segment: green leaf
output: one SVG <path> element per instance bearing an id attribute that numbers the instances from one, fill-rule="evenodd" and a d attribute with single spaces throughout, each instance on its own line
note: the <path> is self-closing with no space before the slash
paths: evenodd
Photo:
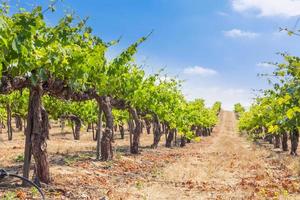
<path id="1" fill-rule="evenodd" d="M 20 51 L 19 50 L 18 41 L 17 36 L 12 42 L 12 48 L 18 55 Z"/>
<path id="2" fill-rule="evenodd" d="M 8 44 L 6 39 L 0 35 L 0 39 L 3 43 L 5 47 L 8 47 Z"/>
<path id="3" fill-rule="evenodd" d="M 6 28 L 7 28 L 7 24 L 3 18 L 4 17 L 0 17 L 0 29 L 3 30 Z"/>

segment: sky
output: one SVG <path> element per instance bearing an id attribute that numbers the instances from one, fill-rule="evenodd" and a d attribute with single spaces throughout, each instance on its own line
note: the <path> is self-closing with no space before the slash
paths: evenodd
<path id="1" fill-rule="evenodd" d="M 57 12 L 46 16 L 49 23 L 55 23 L 63 13 L 73 11 L 82 18 L 89 17 L 88 25 L 93 28 L 93 32 L 105 41 L 110 41 L 122 37 L 120 43 L 109 50 L 109 57 L 115 56 L 135 41 L 153 31 L 151 37 L 139 47 L 135 62 L 143 66 L 148 73 L 154 73 L 163 68 L 167 76 L 175 77 L 184 81 L 182 89 L 187 99 L 204 98 L 209 106 L 216 101 L 221 101 L 224 108 L 230 110 L 235 103 L 239 102 L 246 106 L 250 105 L 253 97 L 257 94 L 256 90 L 268 87 L 267 80 L 256 75 L 260 73 L 270 73 L 274 68 L 264 62 L 282 62 L 282 58 L 276 53 L 287 52 L 298 56 L 300 51 L 299 37 L 290 37 L 284 32 L 279 32 L 279 28 L 288 28 L 292 30 L 300 29 L 297 21 L 300 14 L 300 0 L 84 0 L 67 0 L 56 4 Z M 35 0 L 21 1 L 20 6 L 27 7 L 34 4 L 48 5 L 47 1 Z"/>

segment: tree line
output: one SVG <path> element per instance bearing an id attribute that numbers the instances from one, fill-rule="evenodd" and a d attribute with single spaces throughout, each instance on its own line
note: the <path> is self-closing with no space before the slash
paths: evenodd
<path id="1" fill-rule="evenodd" d="M 271 86 L 270 89 L 263 90 L 259 96 L 255 100 L 248 111 L 245 112 L 245 109 L 239 104 L 235 104 L 235 111 L 240 118 L 239 121 L 239 128 L 242 132 L 246 132 L 253 140 L 263 138 L 272 144 L 273 142 L 275 148 L 282 148 L 283 151 L 288 151 L 288 139 L 290 138 L 291 143 L 290 148 L 290 155 L 297 155 L 297 151 L 299 138 L 300 108 L 300 57 L 291 55 L 287 53 L 280 53 L 284 61 L 281 63 L 268 63 L 274 66 L 274 71 L 270 74 L 262 74 L 262 76 L 266 77 Z M 299 33 L 288 31 L 288 35 L 296 35 Z"/>
<path id="2" fill-rule="evenodd" d="M 10 13 L 8 4 L 3 3 L 0 13 L 0 47 L 1 51 L 0 62 L 0 71 L 1 81 L 0 85 L 1 103 L 0 113 L 1 127 L 4 121 L 7 120 L 8 139 L 12 139 L 11 118 L 15 117 L 19 123 L 18 127 L 22 128 L 22 118 L 25 126 L 25 140 L 23 176 L 28 178 L 31 164 L 32 156 L 35 162 L 35 175 L 42 182 L 47 183 L 51 181 L 47 149 L 47 140 L 49 136 L 49 119 L 64 121 L 71 121 L 74 135 L 74 139 L 80 139 L 80 131 L 82 124 L 95 127 L 96 132 L 94 136 L 97 146 L 97 158 L 105 161 L 113 159 L 113 143 L 116 125 L 124 134 L 124 124 L 128 123 L 131 137 L 130 151 L 133 155 L 139 153 L 140 139 L 144 123 L 147 130 L 153 129 L 153 141 L 152 148 L 156 148 L 163 134 L 165 134 L 167 139 L 166 146 L 170 148 L 176 134 L 181 135 L 181 147 L 190 140 L 202 135 L 209 135 L 217 121 L 221 107 L 221 103 L 217 102 L 210 108 L 206 107 L 203 100 L 187 101 L 181 91 L 181 81 L 174 78 L 168 79 L 160 73 L 147 75 L 141 66 L 134 62 L 134 56 L 138 48 L 150 35 L 141 38 L 126 49 L 114 59 L 108 60 L 105 55 L 110 47 L 118 44 L 120 40 L 105 42 L 93 33 L 92 28 L 88 26 L 86 19 L 78 19 L 72 14 L 66 14 L 54 25 L 46 24 L 45 15 L 53 10 L 54 3 L 44 10 L 39 5 L 28 11 L 21 9 L 17 12 Z"/>

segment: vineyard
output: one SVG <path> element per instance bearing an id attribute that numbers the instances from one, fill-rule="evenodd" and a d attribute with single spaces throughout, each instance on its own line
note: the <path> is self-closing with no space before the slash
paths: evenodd
<path id="1" fill-rule="evenodd" d="M 47 24 L 47 15 L 55 15 L 56 0 L 45 9 L 37 5 L 29 11 L 23 8 L 11 12 L 9 4 L 3 2 L 0 12 L 0 77 L 0 168 L 6 171 L 0 171 L 0 199 L 40 199 L 39 188 L 47 199 L 179 199 L 273 199 L 300 198 L 300 171 L 298 155 L 300 108 L 300 58 L 286 54 L 280 54 L 285 59 L 283 64 L 274 63 L 275 69 L 272 74 L 262 74 L 270 81 L 271 88 L 262 91 L 248 110 L 239 103 L 234 106 L 234 112 L 223 111 L 221 102 L 217 101 L 210 106 L 202 99 L 187 100 L 182 90 L 182 81 L 175 77 L 169 77 L 163 70 L 150 74 L 137 63 L 134 58 L 139 48 L 152 37 L 152 32 L 136 41 L 112 59 L 108 59 L 107 51 L 121 43 L 121 39 L 106 42 L 94 33 L 87 20 L 79 18 L 73 14 L 66 14 L 55 24 Z M 12 178 L 13 174 L 23 177 L 23 180 Z M 298 36 L 297 32 L 288 31 L 288 34 Z"/>

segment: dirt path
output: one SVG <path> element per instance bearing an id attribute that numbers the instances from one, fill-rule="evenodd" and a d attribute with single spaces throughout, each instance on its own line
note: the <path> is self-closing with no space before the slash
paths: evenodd
<path id="1" fill-rule="evenodd" d="M 152 143 L 153 135 L 143 134 L 141 139 L 142 151 L 140 155 L 132 155 L 128 153 L 129 138 L 127 134 L 125 140 L 117 139 L 115 146 L 118 150 L 115 159 L 109 162 L 99 162 L 95 160 L 95 142 L 91 140 L 91 133 L 83 133 L 80 141 L 74 141 L 71 133 L 61 135 L 59 127 L 53 128 L 51 134 L 51 138 L 49 142 L 50 166 L 53 182 L 48 186 L 44 188 L 48 199 L 81 199 L 140 200 L 193 200 L 222 199 L 226 200 L 265 199 L 300 199 L 300 179 L 296 172 L 300 172 L 300 159 L 290 157 L 285 153 L 276 152 L 253 144 L 235 132 L 235 118 L 233 112 L 221 112 L 219 125 L 213 131 L 212 136 L 203 138 L 201 142 L 188 144 L 183 148 L 175 147 L 171 149 L 163 147 L 165 137 L 162 137 L 161 146 L 157 149 L 151 149 L 147 147 Z M 16 161 L 17 155 L 22 155 L 24 147 L 24 137 L 23 133 L 16 133 L 14 141 L 4 141 L 2 147 L 0 157 L 0 165 L 7 169 L 11 168 L 15 171 L 22 171 L 22 163 Z M 18 191 L 14 188 L 0 187 L 0 200 L 8 191 L 27 194 L 27 199 L 31 199 L 32 192 L 30 188 L 22 188 Z M 299 169 L 293 168 L 293 164 Z"/>
<path id="2" fill-rule="evenodd" d="M 275 199 L 279 198 L 288 199 L 300 199 L 300 196 L 294 193 L 299 193 L 299 187 L 298 183 L 294 182 L 291 172 L 274 156 L 268 151 L 260 148 L 258 149 L 248 141 L 238 135 L 235 131 L 235 118 L 233 112 L 222 112 L 219 125 L 215 130 L 212 137 L 206 138 L 199 144 L 193 144 L 186 148 L 186 155 L 175 163 L 169 165 L 162 170 L 159 178 L 153 178 L 141 183 L 137 186 L 125 189 L 133 194 L 140 195 L 138 199 L 142 196 L 146 200 L 166 199 L 244 199 Z M 131 199 L 136 199 L 132 196 Z"/>

